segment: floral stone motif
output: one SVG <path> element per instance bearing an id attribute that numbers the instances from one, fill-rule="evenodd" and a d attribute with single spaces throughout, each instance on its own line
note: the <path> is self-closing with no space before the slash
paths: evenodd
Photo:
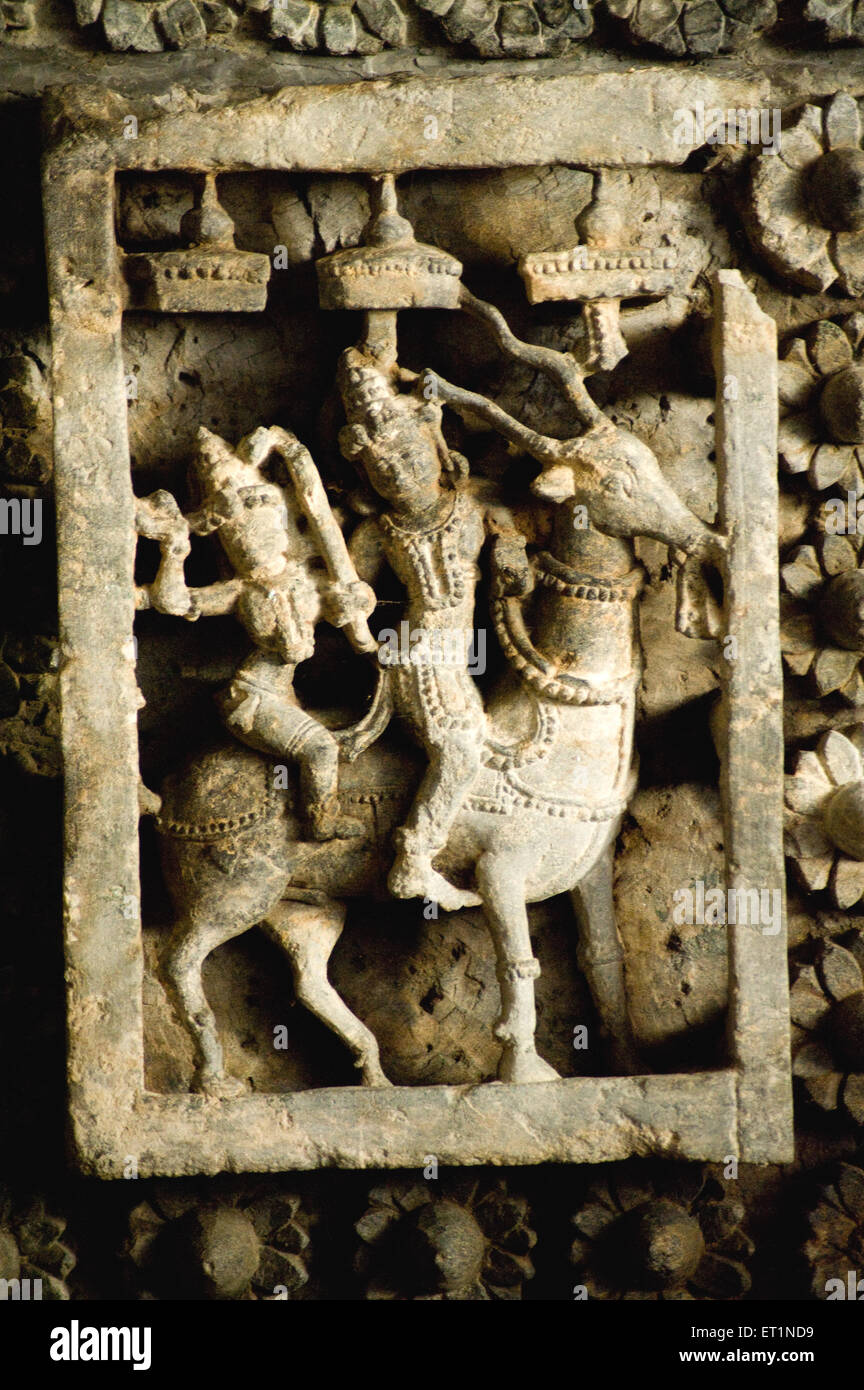
<path id="1" fill-rule="evenodd" d="M 752 244 L 774 270 L 810 290 L 823 291 L 835 284 L 843 293 L 855 297 L 864 291 L 864 152 L 861 148 L 861 121 L 857 102 L 848 93 L 837 93 L 823 109 L 807 104 L 788 128 L 783 130 L 779 148 L 754 157 L 750 190 L 744 208 L 744 219 Z"/>
<path id="2" fill-rule="evenodd" d="M 797 547 L 781 570 L 783 591 L 781 643 L 785 663 L 791 674 L 807 677 L 820 697 L 836 694 L 849 703 L 859 705 L 864 699 L 864 684 L 859 667 L 864 650 L 864 576 L 861 557 L 862 537 L 855 533 L 845 535 L 826 529 L 815 542 Z M 829 528 L 848 519 L 849 502 L 834 497 L 823 504 L 816 524 Z"/>
<path id="3" fill-rule="evenodd" d="M 596 0 L 507 0 L 416 0 L 420 8 L 437 17 L 448 39 L 455 44 L 469 43 L 479 54 L 486 57 L 507 56 L 512 57 L 551 56 L 565 52 L 574 44 L 588 37 L 594 29 L 593 10 Z"/>
<path id="4" fill-rule="evenodd" d="M 129 1217 L 129 1234 L 124 1253 L 137 1268 L 145 1299 L 180 1299 L 278 1301 L 295 1297 L 309 1279 L 305 1261 L 309 1238 L 298 1196 L 253 1186 L 226 1192 L 208 1201 L 193 1193 L 162 1184 L 151 1198 L 135 1207 Z"/>
<path id="5" fill-rule="evenodd" d="M 864 442 L 864 368 L 861 360 L 864 341 L 864 314 L 854 313 L 838 323 L 821 321 L 803 338 L 794 338 L 779 366 L 779 393 L 781 408 L 779 447 L 782 466 L 791 474 L 806 473 L 811 487 L 820 491 L 837 484 L 848 489 L 862 489 L 862 446 Z"/>
<path id="6" fill-rule="evenodd" d="M 439 1196 L 437 1180 L 414 1184 L 395 1181 L 369 1192 L 369 1207 L 354 1227 L 362 1241 L 354 1266 L 366 1283 L 367 1299 L 444 1301 L 520 1300 L 524 1283 L 535 1274 L 529 1253 L 537 1241 L 528 1223 L 528 1205 L 524 1198 L 511 1196 L 503 1180 L 493 1185 L 468 1178 L 449 1181 Z"/>
<path id="7" fill-rule="evenodd" d="M 84 25 L 100 22 L 110 48 L 121 51 L 151 52 L 200 46 L 212 37 L 221 38 L 233 31 L 243 10 L 265 14 L 266 32 L 271 39 L 287 42 L 291 48 L 337 55 L 371 55 L 386 47 L 400 47 L 406 42 L 406 15 L 396 0 L 358 0 L 354 3 L 334 3 L 330 0 L 310 4 L 309 0 L 245 0 L 237 0 L 233 5 L 217 0 L 172 0 L 167 4 L 153 3 L 149 0 L 76 0 L 78 23 Z"/>
<path id="8" fill-rule="evenodd" d="M 773 0 L 607 0 L 607 10 L 614 17 L 623 21 L 629 39 L 635 43 L 652 45 L 675 57 L 708 57 L 739 46 L 777 21 L 777 7 Z"/>
<path id="9" fill-rule="evenodd" d="M 824 735 L 815 750 L 798 753 L 793 774 L 787 778 L 785 801 L 787 808 L 786 848 L 806 891 L 819 891 L 827 887 L 836 906 L 844 910 L 858 902 L 864 892 L 864 768 L 861 751 L 861 732 L 857 728 L 853 737 L 847 737 L 835 729 Z"/>
<path id="10" fill-rule="evenodd" d="M 849 1271 L 856 1271 L 855 1280 L 864 1266 L 864 1171 L 858 1164 L 840 1163 L 832 1176 L 833 1180 L 820 1186 L 818 1202 L 807 1215 L 807 1222 L 810 1234 L 803 1247 L 803 1253 L 811 1272 L 810 1290 L 814 1298 L 857 1297 L 857 1292 L 848 1295 Z"/>
<path id="11" fill-rule="evenodd" d="M 30 1280 L 29 1297 L 63 1302 L 70 1298 L 66 1280 L 76 1264 L 76 1256 L 61 1239 L 66 1227 L 65 1219 L 47 1214 L 42 1200 L 35 1199 L 20 1204 L 6 1189 L 0 1189 L 0 1280 Z M 42 1281 L 37 1294 L 34 1288 L 34 1281 Z"/>
<path id="12" fill-rule="evenodd" d="M 793 1072 L 809 1099 L 823 1111 L 841 1110 L 856 1125 L 864 1124 L 864 976 L 861 971 L 864 960 L 864 934 L 857 930 L 848 935 L 848 948 L 835 942 L 820 944 L 815 965 L 801 966 L 791 992 L 790 1003 L 793 1026 Z"/>
<path id="13" fill-rule="evenodd" d="M 587 1298 L 609 1300 L 650 1300 L 737 1299 L 751 1288 L 746 1263 L 753 1251 L 753 1244 L 740 1227 L 745 1211 L 741 1204 L 726 1197 L 722 1183 L 708 1176 L 699 1164 L 658 1168 L 653 1178 L 627 1164 L 592 1184 L 582 1205 L 572 1220 L 577 1233 L 570 1255 Z"/>

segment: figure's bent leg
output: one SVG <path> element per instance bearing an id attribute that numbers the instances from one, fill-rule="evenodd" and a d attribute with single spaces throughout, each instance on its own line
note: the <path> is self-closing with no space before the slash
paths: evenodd
<path id="1" fill-rule="evenodd" d="M 487 921 L 496 950 L 498 979 L 501 995 L 501 1010 L 495 1033 L 504 1046 L 498 1073 L 500 1080 L 522 1083 L 555 1080 L 559 1074 L 537 1054 L 535 1043 L 536 1016 L 534 982 L 540 972 L 539 963 L 533 955 L 525 899 L 525 869 L 514 863 L 513 855 L 487 853 L 477 863 L 477 877 Z"/>
<path id="2" fill-rule="evenodd" d="M 339 749 L 336 739 L 319 721 L 296 706 L 280 704 L 275 698 L 256 698 L 234 705 L 234 697 L 220 701 L 224 723 L 231 733 L 242 742 L 258 751 L 297 762 L 300 774 L 301 794 L 310 835 L 317 840 L 358 837 L 364 833 L 363 823 L 358 819 L 341 815 L 338 790 Z"/>
<path id="3" fill-rule="evenodd" d="M 468 737 L 461 733 L 429 749 L 429 765 L 403 828 L 396 832 L 397 856 L 388 879 L 389 890 L 399 897 L 425 897 L 438 903 L 447 912 L 478 905 L 480 900 L 476 894 L 456 888 L 433 867 L 432 860 L 446 845 L 450 830 L 464 798 L 475 780 L 482 761 L 482 734 L 475 733 Z"/>
<path id="4" fill-rule="evenodd" d="M 613 889 L 614 834 L 593 867 L 572 891 L 571 896 L 579 925 L 578 964 L 586 979 L 599 1017 L 601 1029 L 607 1042 L 613 1067 L 620 1074 L 637 1074 L 644 1069 L 637 1054 L 631 1031 L 625 985 L 623 954 L 615 916 Z"/>
<path id="5" fill-rule="evenodd" d="M 307 735 L 295 754 L 300 770 L 301 792 L 311 833 L 316 840 L 355 838 L 365 833 L 363 823 L 355 818 L 341 814 L 338 787 L 339 750 L 337 742 L 330 732 L 319 725 Z"/>
<path id="6" fill-rule="evenodd" d="M 272 909 L 264 925 L 268 933 L 288 954 L 293 968 L 298 999 L 340 1037 L 355 1055 L 355 1065 L 361 1070 L 363 1083 L 370 1086 L 387 1086 L 391 1085 L 381 1069 L 377 1039 L 368 1028 L 352 1013 L 328 980 L 327 969 L 329 958 L 342 930 L 345 916 L 345 906 L 336 902 L 313 904 L 285 900 Z"/>

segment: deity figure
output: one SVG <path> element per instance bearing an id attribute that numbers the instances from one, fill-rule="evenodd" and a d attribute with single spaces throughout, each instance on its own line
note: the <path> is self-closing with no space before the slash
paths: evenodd
<path id="1" fill-rule="evenodd" d="M 364 336 L 339 359 L 338 379 L 346 420 L 338 441 L 345 457 L 356 462 L 380 505 L 358 523 L 346 547 L 310 457 L 285 431 L 257 431 L 205 478 L 205 503 L 188 523 L 201 534 L 218 531 L 236 578 L 200 592 L 171 584 L 184 547 L 167 536 L 163 565 L 150 592 L 155 606 L 187 616 L 236 610 L 253 638 L 254 650 L 221 700 L 226 724 L 242 742 L 271 755 L 325 746 L 326 788 L 307 775 L 310 806 L 324 797 L 334 818 L 338 748 L 343 796 L 365 828 L 363 840 L 329 846 L 304 845 L 296 791 L 260 806 L 261 766 L 245 766 L 243 787 L 236 786 L 237 747 L 206 752 L 167 779 L 158 822 L 177 919 L 163 956 L 164 975 L 197 1048 L 199 1088 L 221 1095 L 229 1085 L 216 1024 L 202 987 L 201 964 L 215 947 L 260 923 L 292 960 L 297 996 L 351 1048 L 366 1085 L 385 1085 L 376 1036 L 335 991 L 326 972 L 351 899 L 380 894 L 384 878 L 394 897 L 423 897 L 448 911 L 481 905 L 494 945 L 501 1006 L 495 1032 L 502 1045 L 498 1079 L 521 1084 L 553 1082 L 558 1074 L 536 1049 L 535 985 L 541 966 L 534 952 L 527 905 L 570 891 L 579 925 L 578 960 L 589 984 L 614 1071 L 637 1073 L 641 1066 L 631 1035 L 613 892 L 614 847 L 636 779 L 633 739 L 641 661 L 636 609 L 642 576 L 633 541 L 648 536 L 668 546 L 681 574 L 724 565 L 727 538 L 693 513 L 670 486 L 649 446 L 609 418 L 587 390 L 586 378 L 603 363 L 518 340 L 498 309 L 471 296 L 453 257 L 415 241 L 410 224 L 397 214 L 392 176 L 382 180 L 380 205 L 363 245 L 337 254 L 318 268 L 324 307 L 359 309 L 365 314 Z M 398 363 L 396 314 L 405 307 L 460 308 L 487 328 L 507 358 L 531 367 L 551 381 L 572 416 L 572 431 L 561 437 L 536 432 L 487 397 Z M 299 709 L 293 698 L 293 667 L 310 649 L 318 612 L 346 628 L 357 651 L 377 655 L 378 685 L 369 712 L 353 726 L 330 734 Z M 282 454 L 336 587 L 320 589 L 302 544 L 271 516 L 269 545 L 243 516 L 244 498 L 268 483 L 260 467 L 274 449 Z M 495 480 L 474 476 L 445 440 L 441 422 L 445 404 L 472 430 L 481 422 L 503 438 L 526 470 L 518 492 L 519 526 Z M 487 538 L 491 573 L 489 616 L 505 664 L 484 696 L 471 676 L 475 597 Z M 362 629 L 385 565 L 404 588 L 404 644 L 396 648 Z M 425 749 L 427 764 L 410 806 L 412 766 L 381 735 L 395 712 Z M 679 627 L 701 623 L 700 590 L 681 588 Z M 225 785 L 245 809 L 239 825 L 226 813 Z M 600 313 L 600 347 L 609 346 L 609 310 Z M 619 290 L 605 279 L 591 291 L 607 299 Z M 296 473 L 305 460 L 305 484 L 298 489 Z M 284 589 L 292 624 L 281 615 Z M 212 853 L 227 836 L 229 854 Z"/>
<path id="2" fill-rule="evenodd" d="M 342 585 L 329 578 L 313 539 L 298 526 L 299 510 L 294 490 L 269 480 L 263 465 L 276 446 L 302 452 L 302 445 L 283 431 L 256 431 L 233 449 L 203 426 L 199 431 L 195 471 L 203 496 L 198 510 L 184 518 L 174 498 L 164 490 L 138 502 L 138 530 L 162 544 L 162 561 L 154 585 L 138 591 L 138 604 L 194 621 L 201 617 L 234 613 L 243 625 L 253 645 L 228 686 L 216 698 L 228 731 L 251 748 L 297 764 L 308 831 L 315 840 L 360 836 L 362 823 L 341 813 L 338 795 L 339 745 L 330 730 L 300 706 L 294 687 L 295 668 L 314 653 L 316 624 L 323 618 L 340 628 L 364 619 L 376 604 L 373 591 L 359 581 Z M 187 588 L 183 574 L 189 532 L 203 536 L 216 533 L 233 572 L 231 578 L 198 588 Z"/>
<path id="3" fill-rule="evenodd" d="M 406 589 L 404 624 L 411 636 L 411 649 L 400 651 L 390 670 L 391 694 L 397 710 L 428 755 L 428 767 L 404 825 L 394 833 L 398 853 L 388 878 L 388 889 L 399 898 L 426 897 L 450 911 L 478 900 L 456 888 L 432 866 L 434 859 L 445 847 L 455 817 L 482 765 L 487 726 L 481 695 L 468 669 L 479 558 L 488 534 L 494 537 L 498 563 L 516 531 L 504 506 L 483 506 L 475 481 L 463 476 L 460 459 L 449 451 L 441 430 L 441 409 L 435 401 L 400 392 L 393 378 L 372 355 L 350 347 L 341 358 L 339 380 L 348 423 L 339 436 L 343 454 L 362 463 L 366 478 L 387 509 L 359 524 L 349 546 L 358 572 L 373 586 L 386 563 Z M 530 573 L 524 549 L 509 550 L 520 556 L 522 585 L 530 586 Z"/>

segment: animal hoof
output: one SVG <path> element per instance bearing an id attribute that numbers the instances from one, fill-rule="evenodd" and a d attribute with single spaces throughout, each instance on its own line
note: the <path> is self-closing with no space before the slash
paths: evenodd
<path id="1" fill-rule="evenodd" d="M 444 878 L 433 871 L 434 881 L 430 886 L 432 891 L 424 895 L 437 902 L 444 911 L 454 912 L 464 909 L 482 905 L 482 899 L 475 893 L 458 889 L 454 887 Z"/>
<path id="2" fill-rule="evenodd" d="M 377 1055 L 374 1061 L 368 1061 L 359 1056 L 354 1063 L 355 1067 L 361 1071 L 361 1082 L 363 1086 L 380 1088 L 393 1086 L 381 1068 Z"/>
<path id="3" fill-rule="evenodd" d="M 535 1052 L 524 1053 L 507 1051 L 502 1058 L 498 1073 L 499 1080 L 520 1084 L 531 1084 L 560 1079 L 560 1074 Z"/>
<path id="4" fill-rule="evenodd" d="M 245 1096 L 248 1092 L 248 1087 L 246 1083 L 236 1078 L 222 1075 L 223 1076 L 197 1076 L 193 1084 L 193 1092 L 217 1099 L 233 1099 Z"/>
<path id="5" fill-rule="evenodd" d="M 362 1076 L 362 1085 L 374 1088 L 383 1088 L 392 1087 L 393 1083 L 386 1077 L 382 1071 L 378 1070 L 371 1072 L 367 1069 L 363 1069 Z"/>

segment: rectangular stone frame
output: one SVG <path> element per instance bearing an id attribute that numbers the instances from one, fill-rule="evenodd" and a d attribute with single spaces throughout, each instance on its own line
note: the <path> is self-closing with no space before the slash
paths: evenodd
<path id="1" fill-rule="evenodd" d="M 793 1157 L 785 931 L 772 938 L 744 926 L 730 930 L 730 1066 L 710 1072 L 606 1079 L 572 1078 L 545 1084 L 323 1089 L 222 1100 L 144 1090 L 133 583 L 135 535 L 121 336 L 124 290 L 114 229 L 115 174 L 120 170 L 273 170 L 345 173 L 564 164 L 595 166 L 684 163 L 692 148 L 680 143 L 680 109 L 759 107 L 766 95 L 762 84 L 647 68 L 593 75 L 408 79 L 289 89 L 234 105 L 211 105 L 195 97 L 175 113 L 92 86 L 50 90 L 45 99 L 44 206 L 52 328 L 66 812 L 65 945 L 67 963 L 69 1110 L 72 1148 L 81 1170 L 104 1177 L 341 1167 L 418 1167 L 432 1153 L 445 1165 L 604 1161 L 651 1154 L 691 1160 L 785 1162 Z M 777 613 L 776 478 L 776 356 L 773 327 L 734 271 L 717 277 L 717 381 L 737 380 L 738 392 L 717 390 L 721 517 L 732 529 L 726 630 L 738 643 L 737 661 L 726 663 L 727 745 L 723 761 L 728 886 L 783 886 L 781 682 Z M 610 130 L 609 111 L 626 109 L 628 119 Z"/>

